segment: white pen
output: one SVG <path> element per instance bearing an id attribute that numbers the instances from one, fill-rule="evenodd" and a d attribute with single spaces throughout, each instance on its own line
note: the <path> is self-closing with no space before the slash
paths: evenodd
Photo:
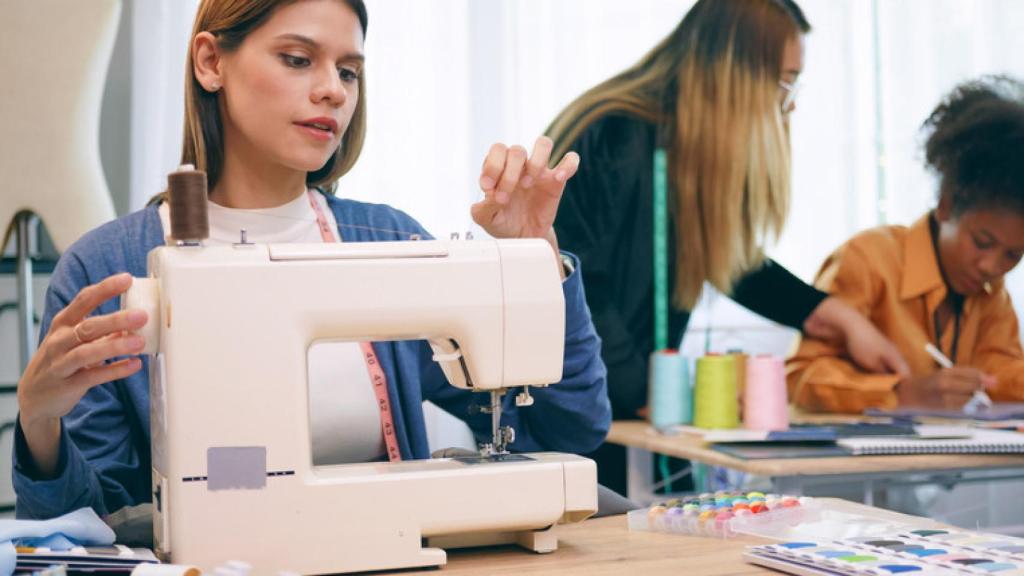
<path id="1" fill-rule="evenodd" d="M 925 344 L 925 350 L 941 367 L 946 369 L 953 368 L 954 364 L 935 346 L 929 342 Z"/>
<path id="2" fill-rule="evenodd" d="M 963 410 L 967 413 L 972 414 L 978 411 L 982 407 L 991 407 L 993 403 L 989 396 L 982 389 L 978 389 L 974 393 L 971 399 L 965 405 Z M 946 369 L 953 368 L 954 364 L 935 346 L 929 342 L 925 344 L 925 350 L 941 367 Z"/>

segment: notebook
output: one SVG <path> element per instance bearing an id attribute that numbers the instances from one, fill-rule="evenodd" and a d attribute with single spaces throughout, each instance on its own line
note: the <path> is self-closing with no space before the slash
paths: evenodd
<path id="1" fill-rule="evenodd" d="M 75 547 L 66 551 L 55 551 L 45 548 L 17 547 L 16 571 L 38 571 L 55 565 L 64 566 L 68 572 L 130 573 L 139 563 L 160 564 L 152 551 L 142 548 L 130 548 L 116 544 L 108 546 Z"/>
<path id="2" fill-rule="evenodd" d="M 893 410 L 871 409 L 865 410 L 865 415 L 899 418 L 904 419 L 908 418 L 931 417 L 985 421 L 994 421 L 1024 418 L 1024 403 L 996 403 L 992 407 L 972 413 L 967 413 L 962 410 L 914 408 L 901 408 Z"/>
<path id="3" fill-rule="evenodd" d="M 709 444 L 764 443 L 774 444 L 793 443 L 805 444 L 814 442 L 833 443 L 841 438 L 860 437 L 938 437 L 945 438 L 970 436 L 972 430 L 964 425 L 958 426 L 916 425 L 905 422 L 898 424 L 855 423 L 849 424 L 833 424 L 817 426 L 796 425 L 786 430 L 776 431 L 763 431 L 744 429 L 710 429 L 703 434 L 704 441 Z"/>
<path id="4" fill-rule="evenodd" d="M 838 457 L 849 456 L 852 454 L 848 450 L 833 443 L 814 443 L 754 444 L 715 444 L 710 447 L 718 452 L 737 458 L 745 460 L 809 458 Z"/>
<path id="5" fill-rule="evenodd" d="M 826 427 L 795 427 L 787 430 L 775 431 L 764 431 L 744 429 L 714 429 L 707 431 L 704 435 L 704 441 L 711 444 L 724 443 L 777 443 L 796 442 L 800 443 L 813 442 L 833 442 L 838 438 L 835 431 Z"/>
<path id="6" fill-rule="evenodd" d="M 1011 431 L 975 429 L 968 438 L 939 438 L 929 439 L 907 438 L 851 438 L 841 439 L 836 443 L 855 455 L 924 454 L 1024 454 L 1024 434 Z"/>

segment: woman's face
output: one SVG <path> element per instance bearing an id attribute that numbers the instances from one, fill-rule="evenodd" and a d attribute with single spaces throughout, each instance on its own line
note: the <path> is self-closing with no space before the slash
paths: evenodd
<path id="1" fill-rule="evenodd" d="M 783 116 L 786 117 L 796 109 L 796 90 L 798 86 L 799 78 L 803 71 L 805 50 L 805 34 L 800 34 L 787 41 L 783 51 L 782 70 L 780 85 L 780 105 L 782 109 Z"/>
<path id="2" fill-rule="evenodd" d="M 936 214 L 939 226 L 937 245 L 940 263 L 951 290 L 965 296 L 975 295 L 984 290 L 985 284 L 999 279 L 1015 267 L 1024 253 L 1024 214 L 1009 210 L 982 208 L 969 210 L 958 216 L 953 216 L 946 202 L 941 202 Z"/>
<path id="3" fill-rule="evenodd" d="M 223 93 L 220 103 L 225 133 L 225 144 L 230 154 L 240 156 L 254 169 L 267 162 L 302 172 L 314 171 L 322 167 L 338 147 L 356 108 L 363 61 L 363 33 L 357 16 L 345 3 L 338 0 L 306 0 L 278 8 L 265 23 L 247 36 L 236 51 L 224 54 L 221 59 L 221 81 Z"/>

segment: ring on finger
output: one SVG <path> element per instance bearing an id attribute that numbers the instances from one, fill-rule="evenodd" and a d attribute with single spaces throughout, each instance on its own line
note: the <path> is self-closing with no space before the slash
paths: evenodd
<path id="1" fill-rule="evenodd" d="M 73 330 L 74 335 L 79 345 L 85 344 L 89 341 L 82 337 L 79 331 L 82 326 L 84 322 L 80 322 L 76 324 Z"/>

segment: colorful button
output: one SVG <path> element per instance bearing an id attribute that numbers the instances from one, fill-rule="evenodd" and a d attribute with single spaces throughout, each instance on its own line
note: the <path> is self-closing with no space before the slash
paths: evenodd
<path id="1" fill-rule="evenodd" d="M 648 519 L 652 520 L 655 519 L 666 512 L 666 507 L 658 505 L 660 506 L 654 506 L 649 509 L 648 514 Z"/>

